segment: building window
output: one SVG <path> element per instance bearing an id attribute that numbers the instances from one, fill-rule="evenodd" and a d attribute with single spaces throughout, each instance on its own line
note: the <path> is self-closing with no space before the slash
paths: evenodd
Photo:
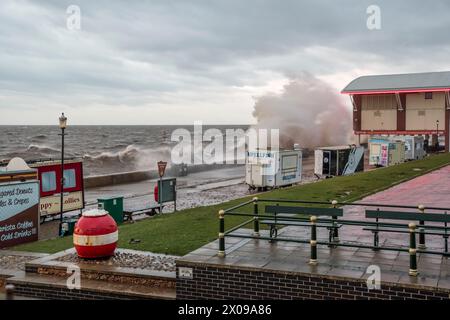
<path id="1" fill-rule="evenodd" d="M 42 192 L 46 192 L 55 191 L 56 189 L 56 174 L 54 171 L 51 171 L 47 172 L 43 172 L 41 176 L 41 182 Z"/>
<path id="2" fill-rule="evenodd" d="M 425 92 L 425 99 L 432 99 L 433 97 L 433 96 L 432 92 Z"/>
<path id="3" fill-rule="evenodd" d="M 66 169 L 68 170 L 64 170 L 64 188 L 72 188 L 76 187 L 76 182 L 75 169 Z"/>

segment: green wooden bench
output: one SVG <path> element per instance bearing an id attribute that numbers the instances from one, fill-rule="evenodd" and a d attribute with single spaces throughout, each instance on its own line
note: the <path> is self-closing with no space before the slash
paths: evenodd
<path id="1" fill-rule="evenodd" d="M 265 219 L 260 222 L 270 227 L 270 238 L 275 239 L 278 234 L 278 226 L 301 226 L 310 227 L 311 225 L 309 218 L 311 216 L 324 217 L 322 216 L 333 217 L 330 219 L 317 219 L 317 227 L 329 229 L 329 242 L 338 241 L 338 229 L 343 225 L 338 223 L 337 217 L 343 217 L 343 209 L 337 208 L 317 208 L 294 206 L 267 205 L 265 208 L 265 214 L 273 214 L 273 218 Z M 305 215 L 304 219 L 296 215 Z M 295 216 L 295 220 L 289 218 L 293 218 Z"/>
<path id="2" fill-rule="evenodd" d="M 414 222 L 419 222 L 418 226 L 420 235 L 419 246 L 425 247 L 425 235 L 433 235 L 442 236 L 444 239 L 445 254 L 448 255 L 448 240 L 450 233 L 450 228 L 447 226 L 450 221 L 450 216 L 446 213 L 442 214 L 436 213 L 428 213 L 406 212 L 392 211 L 370 210 L 365 210 L 365 214 L 366 218 L 371 218 L 376 220 L 375 226 L 372 226 L 363 228 L 363 230 L 371 231 L 374 236 L 374 247 L 379 247 L 379 232 L 409 233 L 408 225 L 406 224 L 391 222 L 380 222 L 380 220 L 396 220 Z M 425 222 L 438 222 L 443 223 L 443 226 L 431 225 L 426 225 Z"/>

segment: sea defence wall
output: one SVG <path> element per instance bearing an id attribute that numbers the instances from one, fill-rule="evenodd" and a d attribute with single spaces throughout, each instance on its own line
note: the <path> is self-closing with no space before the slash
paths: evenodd
<path id="1" fill-rule="evenodd" d="M 93 176 L 89 176 L 84 178 L 84 186 L 86 189 L 98 187 L 122 184 L 126 183 L 137 182 L 152 179 L 158 178 L 158 170 L 146 170 L 144 171 L 136 171 L 119 173 L 103 175 Z M 200 165 L 196 165 L 188 166 L 187 173 L 194 173 L 234 167 L 238 165 L 235 164 L 204 164 Z M 169 167 L 166 171 L 166 176 L 170 176 L 175 177 L 181 176 L 180 168 L 178 165 L 173 167 Z"/>

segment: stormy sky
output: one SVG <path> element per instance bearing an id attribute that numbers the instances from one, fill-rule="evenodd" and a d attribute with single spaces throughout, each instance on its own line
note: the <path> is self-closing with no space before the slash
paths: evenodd
<path id="1" fill-rule="evenodd" d="M 69 118 L 69 124 L 191 124 L 195 121 L 230 124 L 255 122 L 252 113 L 257 97 L 278 92 L 291 80 L 306 72 L 326 82 L 338 92 L 355 77 L 368 74 L 450 70 L 449 0 L 426 1 L 296 0 L 250 0 L 106 1 L 44 0 L 24 1 L 1 0 L 0 8 L 0 124 L 55 124 L 62 110 Z M 367 8 L 377 4 L 381 10 L 381 30 L 367 29 Z M 67 26 L 67 7 L 77 5 L 81 11 L 81 29 L 70 30 Z M 345 104 L 350 104 L 344 95 Z"/>

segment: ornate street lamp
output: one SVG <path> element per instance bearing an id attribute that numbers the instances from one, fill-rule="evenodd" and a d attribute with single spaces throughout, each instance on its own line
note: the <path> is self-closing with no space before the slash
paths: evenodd
<path id="1" fill-rule="evenodd" d="M 59 126 L 61 130 L 61 142 L 61 174 L 60 189 L 61 187 L 60 194 L 60 214 L 59 235 L 63 236 L 62 226 L 63 222 L 63 209 L 64 187 L 64 141 L 65 131 L 67 124 L 67 117 L 64 116 L 63 112 L 59 119 Z"/>

